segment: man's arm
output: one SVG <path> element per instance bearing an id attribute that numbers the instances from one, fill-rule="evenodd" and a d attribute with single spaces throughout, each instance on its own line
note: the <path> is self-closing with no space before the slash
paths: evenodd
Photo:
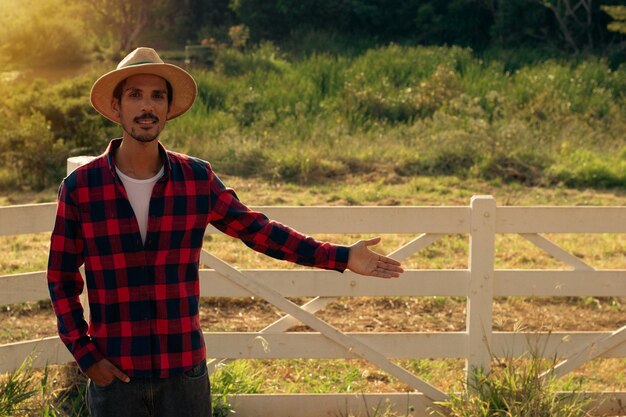
<path id="1" fill-rule="evenodd" d="M 275 258 L 313 267 L 343 271 L 347 268 L 358 274 L 387 278 L 397 277 L 403 271 L 398 262 L 369 250 L 368 246 L 374 245 L 381 240 L 377 238 L 358 242 L 349 247 L 336 245 L 326 242 L 321 242 L 304 235 L 289 227 L 269 219 L 263 214 L 251 210 L 239 201 L 233 190 L 225 187 L 219 179 L 211 171 L 211 194 L 210 198 L 211 210 L 210 222 L 217 228 L 228 235 L 241 239 L 245 244 L 254 250 Z"/>
<path id="2" fill-rule="evenodd" d="M 104 357 L 98 350 L 87 334 L 88 326 L 85 320 L 79 297 L 83 290 L 84 282 L 79 270 L 83 262 L 83 243 L 78 208 L 71 198 L 66 181 L 61 184 L 59 191 L 57 211 L 55 223 L 52 235 L 49 255 L 47 277 L 49 291 L 55 313 L 57 317 L 58 331 L 61 339 L 73 356 L 80 367 L 84 371 Z"/>

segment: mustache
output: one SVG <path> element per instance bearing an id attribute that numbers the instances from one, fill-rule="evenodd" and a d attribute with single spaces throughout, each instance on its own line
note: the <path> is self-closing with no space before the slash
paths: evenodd
<path id="1" fill-rule="evenodd" d="M 151 113 L 143 113 L 143 114 L 134 118 L 134 121 L 137 122 L 140 120 L 151 119 L 156 122 L 158 122 L 160 119 L 155 114 Z"/>

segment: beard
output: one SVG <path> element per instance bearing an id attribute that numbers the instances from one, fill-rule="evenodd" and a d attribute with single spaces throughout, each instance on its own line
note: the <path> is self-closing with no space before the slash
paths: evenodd
<path id="1" fill-rule="evenodd" d="M 127 126 L 123 126 L 124 131 L 130 135 L 134 139 L 140 142 L 144 143 L 148 143 L 156 140 L 161 132 L 161 129 L 157 127 L 153 133 L 144 132 L 138 129 L 134 126 L 130 126 L 130 130 Z M 136 117 L 133 121 L 136 123 L 140 120 L 145 119 L 153 119 L 157 124 L 159 120 L 156 115 L 149 113 Z"/>
<path id="2" fill-rule="evenodd" d="M 154 133 L 149 133 L 137 132 L 136 128 L 131 128 L 130 132 L 129 130 L 123 129 L 134 139 L 140 142 L 144 143 L 148 143 L 153 141 L 157 139 L 161 131 L 157 129 L 158 130 Z"/>

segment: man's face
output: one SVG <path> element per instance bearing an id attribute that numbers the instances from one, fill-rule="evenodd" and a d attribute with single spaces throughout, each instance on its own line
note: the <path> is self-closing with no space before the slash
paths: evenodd
<path id="1" fill-rule="evenodd" d="M 121 100 L 113 99 L 112 106 L 116 112 L 125 133 L 136 140 L 144 143 L 154 141 L 163 129 L 166 122 L 169 108 L 168 103 L 166 80 L 158 76 L 149 74 L 138 74 L 126 79 L 121 96 Z"/>

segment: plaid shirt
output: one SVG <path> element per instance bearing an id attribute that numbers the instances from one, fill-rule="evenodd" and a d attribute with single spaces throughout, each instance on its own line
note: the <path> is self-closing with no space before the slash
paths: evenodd
<path id="1" fill-rule="evenodd" d="M 48 284 L 61 338 L 81 368 L 85 370 L 104 357 L 132 377 L 167 377 L 190 369 L 205 358 L 205 347 L 199 320 L 199 258 L 206 228 L 209 223 L 229 235 L 240 239 L 252 249 L 270 256 L 309 266 L 342 271 L 347 267 L 349 248 L 317 241 L 269 219 L 261 213 L 252 211 L 240 202 L 234 192 L 223 185 L 207 162 L 165 150 L 159 143 L 159 147 L 165 169 L 164 174 L 155 185 L 151 196 L 146 242 L 142 243 L 137 222 L 123 186 L 115 171 L 112 152 L 121 144 L 121 138 L 112 141 L 105 153 L 88 164 L 77 169 L 62 181 L 59 191 L 56 221 L 52 235 L 48 269 Z M 78 268 L 84 263 L 90 310 L 90 324 L 85 321 L 79 297 L 85 285 Z"/>

